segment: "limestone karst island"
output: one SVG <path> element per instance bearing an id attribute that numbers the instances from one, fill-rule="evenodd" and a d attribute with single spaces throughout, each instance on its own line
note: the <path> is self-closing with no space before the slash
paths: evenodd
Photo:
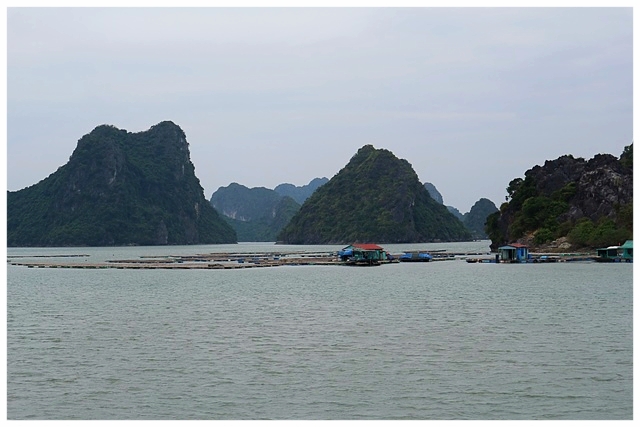
<path id="1" fill-rule="evenodd" d="M 190 158 L 188 138 L 178 125 L 166 120 L 143 132 L 133 133 L 104 124 L 80 138 L 68 162 L 43 180 L 27 188 L 7 194 L 7 243 L 9 247 L 37 247 L 222 244 L 244 241 L 267 241 L 298 245 L 331 245 L 451 242 L 490 238 L 492 251 L 514 244 L 545 252 L 592 251 L 614 247 L 619 254 L 624 242 L 632 240 L 633 220 L 633 144 L 629 145 L 620 155 L 600 154 L 589 160 L 566 155 L 526 171 L 523 178 L 516 178 L 505 184 L 507 199 L 499 208 L 480 195 L 470 212 L 462 215 L 455 208 L 443 205 L 441 196 L 431 183 L 421 183 L 409 160 L 398 158 L 390 151 L 367 145 L 360 148 L 343 168 L 331 178 L 318 178 L 300 187 L 285 182 L 274 189 L 246 187 L 236 182 L 220 188 L 207 200 Z"/>

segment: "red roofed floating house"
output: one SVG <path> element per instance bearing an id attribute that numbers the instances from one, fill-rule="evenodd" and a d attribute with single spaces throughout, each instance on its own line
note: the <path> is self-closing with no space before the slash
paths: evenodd
<path id="1" fill-rule="evenodd" d="M 387 260 L 387 253 L 383 248 L 375 244 L 365 243 L 355 243 L 344 248 L 340 251 L 338 251 L 338 255 L 342 261 L 343 261 L 348 265 L 360 265 L 367 266 L 380 265 L 381 262 Z"/>
<path id="2" fill-rule="evenodd" d="M 515 263 L 520 262 L 527 262 L 529 258 L 528 249 L 526 245 L 518 243 L 512 243 L 512 244 L 499 247 L 498 250 L 499 250 L 500 260 L 503 262 L 511 262 Z"/>

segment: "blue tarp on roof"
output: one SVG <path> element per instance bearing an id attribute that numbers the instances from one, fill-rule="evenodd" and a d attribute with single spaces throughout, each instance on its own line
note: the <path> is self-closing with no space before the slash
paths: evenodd
<path id="1" fill-rule="evenodd" d="M 427 253 L 414 253 L 409 252 L 405 253 L 399 257 L 401 260 L 416 259 L 428 260 L 433 259 L 431 255 Z"/>

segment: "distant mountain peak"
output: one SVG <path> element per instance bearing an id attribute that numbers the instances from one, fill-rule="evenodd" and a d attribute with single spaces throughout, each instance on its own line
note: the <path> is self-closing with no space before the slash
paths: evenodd
<path id="1" fill-rule="evenodd" d="M 329 181 L 325 176 L 321 178 L 314 178 L 306 185 L 298 186 L 288 183 L 284 183 L 277 186 L 274 189 L 277 193 L 283 196 L 288 196 L 294 199 L 298 203 L 302 205 L 306 199 L 322 185 Z"/>
<path id="2" fill-rule="evenodd" d="M 249 188 L 235 182 L 226 187 L 221 187 L 211 195 L 210 204 L 223 215 L 228 223 L 234 228 L 240 241 L 275 241 L 277 233 L 282 229 L 299 208 L 299 204 L 289 197 L 280 195 L 276 191 L 261 187 Z"/>
<path id="3" fill-rule="evenodd" d="M 433 184 L 429 182 L 425 182 L 424 185 L 427 190 L 432 198 L 436 201 L 441 204 L 444 204 L 442 195 L 441 194 L 437 189 L 434 184 Z"/>

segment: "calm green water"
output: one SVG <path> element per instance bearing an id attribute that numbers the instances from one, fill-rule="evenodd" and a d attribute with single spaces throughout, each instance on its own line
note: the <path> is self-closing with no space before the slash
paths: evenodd
<path id="1" fill-rule="evenodd" d="M 629 419 L 633 418 L 632 297 L 632 264 L 567 263 L 515 265 L 471 264 L 458 260 L 361 268 L 330 266 L 302 266 L 238 270 L 98 270 L 42 269 L 7 266 L 7 412 L 9 419 Z M 220 246 L 141 248 L 8 249 L 8 255 L 88 254 L 87 260 L 120 259 L 147 255 L 207 253 L 216 251 L 283 250 L 291 247 L 230 245 Z M 488 250 L 488 242 L 462 244 L 386 246 L 391 250 L 444 247 L 452 251 Z"/>

